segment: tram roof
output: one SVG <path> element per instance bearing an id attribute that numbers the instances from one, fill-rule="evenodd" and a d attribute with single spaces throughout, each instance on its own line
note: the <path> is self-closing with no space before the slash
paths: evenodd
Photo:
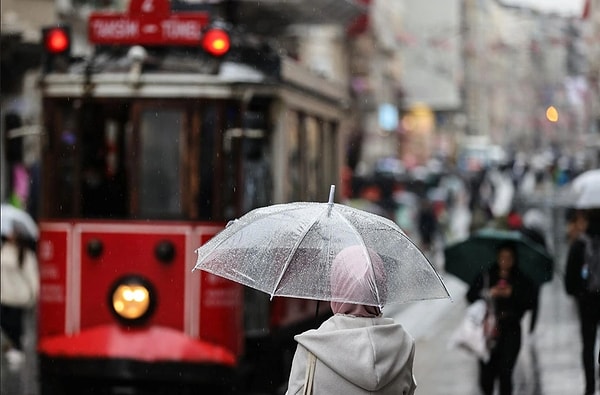
<path id="1" fill-rule="evenodd" d="M 41 84 L 42 92 L 45 97 L 68 98 L 90 97 L 101 98 L 145 98 L 168 99 L 186 98 L 241 99 L 248 95 L 278 96 L 288 102 L 325 116 L 342 113 L 349 99 L 346 87 L 342 84 L 319 76 L 290 59 L 283 59 L 279 66 L 279 71 L 276 77 L 245 64 L 234 62 L 224 62 L 220 65 L 218 74 L 208 74 L 191 70 L 179 71 L 162 69 L 136 74 L 127 68 L 112 68 L 87 74 L 81 65 L 73 67 L 72 71 L 65 73 L 50 73 L 45 75 Z"/>
<path id="2" fill-rule="evenodd" d="M 234 86 L 246 85 L 269 86 L 289 85 L 322 97 L 340 101 L 348 101 L 347 89 L 340 83 L 319 76 L 307 70 L 292 60 L 286 60 L 281 63 L 281 69 L 277 78 L 244 64 L 232 62 L 224 62 L 221 66 L 218 74 L 210 74 L 195 72 L 190 70 L 182 72 L 166 71 L 152 72 L 143 72 L 137 75 L 129 71 L 121 70 L 110 70 L 92 74 L 80 73 L 51 73 L 44 76 L 42 89 L 47 96 L 77 95 L 86 83 L 93 88 L 95 95 L 109 95 L 111 91 L 129 92 L 145 90 L 151 92 L 160 93 L 155 90 L 162 86 L 163 95 L 169 96 L 168 90 L 182 96 L 196 96 L 200 89 L 207 89 L 211 86 L 229 90 Z"/>

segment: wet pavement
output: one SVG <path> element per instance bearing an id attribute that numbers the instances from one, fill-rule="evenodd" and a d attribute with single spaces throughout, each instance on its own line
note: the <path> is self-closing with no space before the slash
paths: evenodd
<path id="1" fill-rule="evenodd" d="M 466 306 L 465 298 L 466 284 L 451 275 L 441 273 L 454 301 L 442 300 L 425 301 L 399 306 L 387 306 L 385 314 L 393 317 L 405 327 L 416 340 L 416 352 L 414 372 L 418 385 L 416 394 L 429 395 L 479 395 L 477 384 L 477 360 L 464 351 L 448 348 L 450 336 L 462 319 Z M 574 395 L 583 394 L 583 376 L 580 360 L 580 347 L 577 316 L 573 300 L 565 294 L 561 277 L 555 276 L 554 280 L 542 288 L 540 311 L 537 326 L 533 334 L 528 334 L 529 316 L 524 317 L 523 343 L 515 373 L 515 395 Z M 1 364 L 1 395 L 38 395 L 37 387 L 34 349 L 34 323 L 32 313 L 28 318 L 27 332 L 25 346 L 29 352 L 24 370 L 17 373 L 9 373 L 4 357 Z"/>
<path id="2" fill-rule="evenodd" d="M 540 312 L 535 330 L 531 335 L 528 331 L 530 316 L 526 315 L 523 321 L 523 341 L 514 377 L 514 395 L 578 395 L 584 392 L 584 381 L 580 358 L 581 345 L 579 339 L 578 321 L 575 306 L 571 298 L 566 295 L 560 276 L 555 276 L 553 281 L 544 285 L 541 291 Z M 480 395 L 477 385 L 477 360 L 465 351 L 449 348 L 449 338 L 462 319 L 466 306 L 465 295 L 466 285 L 451 275 L 443 275 L 453 300 L 425 301 L 394 309 L 388 307 L 386 314 L 392 316 L 399 322 L 416 338 L 416 351 L 414 371 L 418 386 L 416 393 L 426 395 Z"/>
<path id="3" fill-rule="evenodd" d="M 37 375 L 37 357 L 35 352 L 36 342 L 36 310 L 31 310 L 25 313 L 24 322 L 23 348 L 25 353 L 25 359 L 20 369 L 16 371 L 9 369 L 8 363 L 4 351 L 0 359 L 0 395 L 39 395 Z M 3 350 L 7 345 L 7 341 L 3 335 L 1 341 Z"/>

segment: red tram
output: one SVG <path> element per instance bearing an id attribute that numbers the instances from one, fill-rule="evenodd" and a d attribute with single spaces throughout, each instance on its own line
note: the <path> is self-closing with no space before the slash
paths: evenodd
<path id="1" fill-rule="evenodd" d="M 339 184 L 346 89 L 315 76 L 284 57 L 246 44 L 222 29 L 215 35 L 220 54 L 200 49 L 214 24 L 208 12 L 171 12 L 168 1 L 132 0 L 127 14 L 93 13 L 90 17 L 90 40 L 95 46 L 92 56 L 62 61 L 69 46 L 69 29 L 62 27 L 44 30 L 46 44 L 52 47 L 41 82 L 44 129 L 39 254 L 41 285 L 38 328 L 41 394 L 157 394 L 274 392 L 285 382 L 294 347 L 292 335 L 316 323 L 315 301 L 277 298 L 270 303 L 267 296 L 204 272 L 193 272 L 195 249 L 221 230 L 226 222 L 256 207 L 296 200 L 324 200 L 331 184 Z"/>

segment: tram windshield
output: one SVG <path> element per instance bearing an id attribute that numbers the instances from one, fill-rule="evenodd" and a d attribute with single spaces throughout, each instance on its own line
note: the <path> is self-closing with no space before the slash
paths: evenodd
<path id="1" fill-rule="evenodd" d="M 140 131 L 140 169 L 139 196 L 139 213 L 144 217 L 177 216 L 182 214 L 180 182 L 180 166 L 184 141 L 182 130 L 184 115 L 181 111 L 173 110 L 146 110 L 141 114 Z"/>
<path id="2" fill-rule="evenodd" d="M 46 155 L 44 211 L 49 218 L 171 219 L 227 220 L 239 215 L 240 211 L 268 204 L 271 198 L 268 187 L 271 177 L 268 161 L 268 137 L 264 125 L 266 104 L 244 116 L 255 120 L 240 121 L 239 103 L 229 101 L 181 102 L 116 100 L 69 100 L 59 99 L 47 101 L 49 125 Z"/>

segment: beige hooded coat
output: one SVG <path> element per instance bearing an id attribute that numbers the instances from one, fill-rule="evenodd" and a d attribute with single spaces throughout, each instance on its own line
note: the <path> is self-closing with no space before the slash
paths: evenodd
<path id="1" fill-rule="evenodd" d="M 413 375 L 413 364 L 415 349 L 414 339 L 398 324 L 389 318 L 383 318 L 379 307 L 352 303 L 347 301 L 380 300 L 374 296 L 385 297 L 386 290 L 385 273 L 381 257 L 373 251 L 366 252 L 363 246 L 353 245 L 344 249 L 337 254 L 332 264 L 331 277 L 332 310 L 335 314 L 323 323 L 318 329 L 307 331 L 294 337 L 298 344 L 292 364 L 287 395 L 302 394 L 308 362 L 308 350 L 316 356 L 312 394 L 317 395 L 343 394 L 347 395 L 370 394 L 413 395 L 416 385 Z"/>
<path id="2" fill-rule="evenodd" d="M 307 350 L 311 351 L 317 358 L 314 377 L 313 394 L 320 395 L 342 394 L 346 395 L 363 394 L 413 395 L 416 385 L 413 375 L 413 364 L 415 349 L 414 340 L 402 327 L 389 318 L 375 317 L 358 317 L 340 314 L 336 314 L 323 323 L 318 329 L 305 332 L 295 337 L 298 344 L 294 358 L 288 384 L 287 395 L 302 394 L 308 357 Z"/>

